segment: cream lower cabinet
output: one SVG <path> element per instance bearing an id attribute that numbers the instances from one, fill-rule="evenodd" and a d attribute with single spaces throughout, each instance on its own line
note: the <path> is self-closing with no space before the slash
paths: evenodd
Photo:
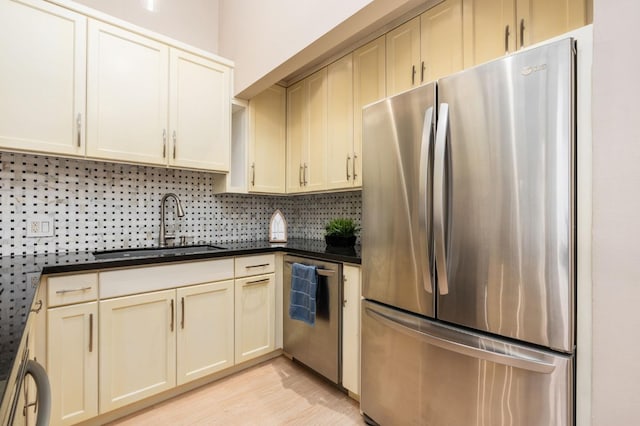
<path id="1" fill-rule="evenodd" d="M 177 330 L 175 290 L 167 290 L 99 301 L 100 322 L 99 326 L 100 350 L 99 386 L 100 390 L 100 411 L 105 412 L 115 409 L 176 386 L 176 334 Z"/>
<path id="2" fill-rule="evenodd" d="M 84 141 L 86 68 L 86 17 L 71 11 L 43 1 L 29 0 L 14 1 L 2 0 L 0 7 L 0 149 L 4 149 L 76 156 L 83 156 L 85 147 Z"/>
<path id="3" fill-rule="evenodd" d="M 273 273 L 255 276 L 235 280 L 235 358 L 237 364 L 268 353 L 275 349 L 275 277 Z"/>
<path id="4" fill-rule="evenodd" d="M 47 354 L 47 370 L 52 390 L 51 425 L 71 425 L 98 415 L 98 336 L 97 329 L 98 311 L 97 302 L 91 302 L 48 309 L 47 314 L 47 339 L 49 343 Z"/>
<path id="5" fill-rule="evenodd" d="M 176 291 L 177 301 L 179 305 L 177 323 L 177 384 L 180 385 L 224 369 L 234 365 L 234 284 L 233 280 L 179 288 Z"/>
<path id="6" fill-rule="evenodd" d="M 342 376 L 342 385 L 353 394 L 360 395 L 360 334 L 361 290 L 361 272 L 360 267 L 345 264 L 343 267 L 343 304 L 342 357 L 343 361 Z"/>

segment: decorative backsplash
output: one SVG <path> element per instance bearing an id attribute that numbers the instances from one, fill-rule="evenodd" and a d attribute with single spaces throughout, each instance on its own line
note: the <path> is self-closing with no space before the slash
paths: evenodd
<path id="1" fill-rule="evenodd" d="M 213 242 L 263 240 L 268 238 L 269 219 L 277 207 L 283 212 L 288 224 L 289 238 L 323 239 L 324 225 L 333 217 L 352 217 L 360 224 L 361 217 L 361 193 L 357 191 L 339 193 L 290 196 L 276 196 L 225 194 L 213 194 L 214 175 L 209 173 L 61 158 L 0 152 L 0 175 L 1 255 L 79 251 L 152 246 L 156 244 L 159 232 L 161 198 L 165 193 L 174 192 L 180 197 L 186 215 L 181 218 L 176 217 L 172 198 L 167 201 L 167 223 L 170 229 L 175 226 L 177 235 L 193 236 L 194 241 Z M 27 216 L 35 214 L 54 215 L 54 237 L 26 238 Z"/>

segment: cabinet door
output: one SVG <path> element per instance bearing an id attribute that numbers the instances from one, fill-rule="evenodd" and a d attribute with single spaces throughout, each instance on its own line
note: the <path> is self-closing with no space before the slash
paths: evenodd
<path id="1" fill-rule="evenodd" d="M 90 302 L 81 304 L 49 309 L 47 313 L 47 370 L 51 387 L 51 425 L 69 425 L 98 415 L 98 365 L 97 302 Z"/>
<path id="2" fill-rule="evenodd" d="M 178 386 L 185 383 L 232 366 L 234 362 L 234 284 L 233 280 L 180 288 L 177 289 L 178 315 L 177 322 L 178 326 L 177 343 L 177 380 Z"/>
<path id="3" fill-rule="evenodd" d="M 352 55 L 350 54 L 327 66 L 327 136 L 326 140 L 327 148 L 327 176 L 326 189 L 336 189 L 349 188 L 353 186 L 353 98 L 353 62 Z"/>
<path id="4" fill-rule="evenodd" d="M 287 193 L 295 193 L 303 191 L 303 147 L 306 142 L 306 107 L 305 84 L 304 80 L 291 86 L 287 90 L 287 129 L 286 140 L 287 154 L 286 158 L 287 164 L 286 170 L 287 180 L 286 187 Z"/>
<path id="5" fill-rule="evenodd" d="M 88 117 L 87 140 L 87 155 L 96 158 L 152 164 L 166 164 L 169 149 L 167 120 L 168 96 L 169 51 L 168 46 L 102 22 L 89 20 L 88 37 L 87 112 Z"/>
<path id="6" fill-rule="evenodd" d="M 366 105 L 384 98 L 386 93 L 385 89 L 386 85 L 385 66 L 385 37 L 382 36 L 353 52 L 353 62 L 354 106 L 354 138 L 353 149 L 354 153 L 352 173 L 353 174 L 354 186 L 362 186 L 361 160 L 363 150 L 362 143 L 362 108 Z"/>
<path id="7" fill-rule="evenodd" d="M 307 139 L 303 156 L 303 178 L 305 191 L 316 191 L 325 189 L 327 172 L 326 166 L 327 160 L 327 69 L 323 68 L 310 76 L 305 80 L 307 104 L 307 120 L 308 126 L 306 130 Z"/>
<path id="8" fill-rule="evenodd" d="M 515 7 L 514 0 L 463 0 L 464 34 L 464 67 L 467 68 L 502 56 L 506 53 L 515 49 L 516 32 L 515 23 Z"/>
<path id="9" fill-rule="evenodd" d="M 348 265 L 344 265 L 343 270 L 344 280 L 343 297 L 344 295 L 343 310 L 342 351 L 343 364 L 342 375 L 342 383 L 344 387 L 356 395 L 360 395 L 360 315 L 361 287 L 360 268 L 355 266 Z"/>
<path id="10" fill-rule="evenodd" d="M 586 4 L 585 0 L 516 0 L 517 20 L 517 32 L 518 48 L 540 42 L 574 29 L 586 24 Z"/>
<path id="11" fill-rule="evenodd" d="M 84 123 L 86 75 L 86 18 L 73 12 L 42 1 L 0 1 L 0 147 L 13 150 L 70 155 L 84 155 Z"/>
<path id="12" fill-rule="evenodd" d="M 421 83 L 426 83 L 458 71 L 463 68 L 462 17 L 462 9 L 461 0 L 446 0 L 421 15 L 421 61 L 420 79 Z"/>
<path id="13" fill-rule="evenodd" d="M 283 87 L 275 85 L 257 95 L 249 101 L 250 129 L 250 140 L 249 161 L 251 166 L 249 170 L 250 192 L 279 193 L 285 193 L 286 163 L 286 91 Z"/>
<path id="14" fill-rule="evenodd" d="M 393 95 L 411 88 L 419 84 L 420 44 L 420 18 L 417 17 L 391 31 L 386 34 L 386 61 L 387 95 Z"/>
<path id="15" fill-rule="evenodd" d="M 229 171 L 230 151 L 230 109 L 231 105 L 230 90 L 230 71 L 228 67 L 195 55 L 176 49 L 170 49 L 170 123 L 171 151 L 168 164 L 176 166 L 225 172 Z"/>
<path id="16" fill-rule="evenodd" d="M 100 412 L 104 413 L 174 387 L 176 383 L 176 324 L 174 290 L 163 291 L 99 301 L 100 321 L 99 327 L 100 357 L 99 375 L 100 385 Z"/>
<path id="17" fill-rule="evenodd" d="M 245 278 L 235 281 L 235 357 L 236 363 L 240 363 L 275 350 L 275 285 L 274 274 L 268 274 Z"/>

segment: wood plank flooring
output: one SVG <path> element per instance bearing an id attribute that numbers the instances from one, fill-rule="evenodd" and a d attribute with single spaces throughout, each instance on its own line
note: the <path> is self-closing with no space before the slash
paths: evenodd
<path id="1" fill-rule="evenodd" d="M 359 412 L 359 404 L 321 378 L 282 356 L 246 370 L 114 422 L 110 426 L 145 426 L 170 425 L 174 426 L 211 425 L 332 425 L 365 425 L 364 421 Z"/>

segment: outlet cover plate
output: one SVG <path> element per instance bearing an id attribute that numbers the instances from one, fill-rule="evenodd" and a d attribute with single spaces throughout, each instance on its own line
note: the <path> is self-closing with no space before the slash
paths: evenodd
<path id="1" fill-rule="evenodd" d="M 33 237 L 50 237 L 54 236 L 54 216 L 46 214 L 38 214 L 34 215 L 27 215 L 27 222 L 26 237 L 30 238 Z"/>

